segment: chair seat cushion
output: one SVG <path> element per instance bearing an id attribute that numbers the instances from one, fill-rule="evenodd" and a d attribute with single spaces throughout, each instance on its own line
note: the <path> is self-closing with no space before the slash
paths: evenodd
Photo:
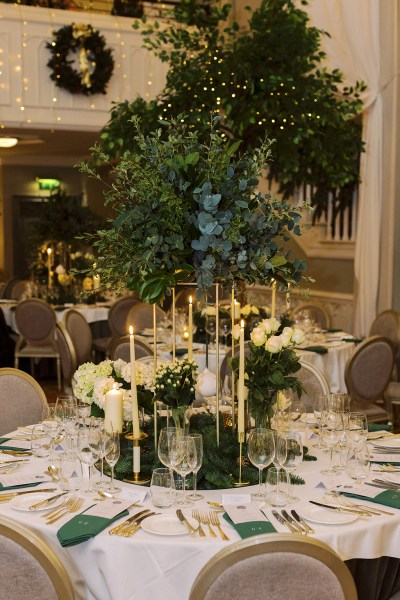
<path id="1" fill-rule="evenodd" d="M 56 348 L 50 344 L 38 345 L 34 345 L 27 344 L 23 348 L 18 350 L 16 353 L 17 356 L 36 357 L 53 357 L 58 356 L 58 352 Z"/>
<path id="2" fill-rule="evenodd" d="M 373 403 L 365 403 L 351 402 L 351 412 L 362 412 L 367 416 L 368 422 L 373 422 L 386 421 L 389 419 L 389 415 L 387 411 L 382 407 L 377 404 Z"/>
<path id="3" fill-rule="evenodd" d="M 97 338 L 93 340 L 93 348 L 101 352 L 106 352 L 107 349 L 111 341 L 111 337 L 106 337 L 104 338 Z"/>

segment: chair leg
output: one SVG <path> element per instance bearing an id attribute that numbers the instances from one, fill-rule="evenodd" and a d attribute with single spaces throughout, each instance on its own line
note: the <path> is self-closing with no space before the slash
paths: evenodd
<path id="1" fill-rule="evenodd" d="M 60 357 L 58 357 L 56 358 L 57 366 L 57 376 L 58 390 L 61 391 L 61 361 Z"/>
<path id="2" fill-rule="evenodd" d="M 19 358 L 20 357 L 16 356 L 14 358 L 14 368 L 19 369 Z"/>
<path id="3" fill-rule="evenodd" d="M 31 376 L 34 377 L 35 377 L 35 365 L 34 358 L 30 358 L 30 366 Z"/>

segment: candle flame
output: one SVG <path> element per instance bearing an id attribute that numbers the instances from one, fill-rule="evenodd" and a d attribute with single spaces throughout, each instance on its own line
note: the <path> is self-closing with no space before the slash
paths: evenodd
<path id="1" fill-rule="evenodd" d="M 190 294 L 189 299 L 189 304 L 192 304 L 192 297 Z"/>
<path id="2" fill-rule="evenodd" d="M 52 249 L 51 248 L 47 248 L 47 252 L 49 256 L 52 252 Z"/>
<path id="3" fill-rule="evenodd" d="M 116 383 L 114 383 L 112 387 L 113 387 L 114 390 L 118 390 L 119 389 L 119 385 Z"/>
<path id="4" fill-rule="evenodd" d="M 245 324 L 244 320 L 242 319 L 240 324 L 241 328 L 244 328 Z"/>
<path id="5" fill-rule="evenodd" d="M 132 337 L 133 333 L 133 326 L 129 326 L 129 333 Z"/>

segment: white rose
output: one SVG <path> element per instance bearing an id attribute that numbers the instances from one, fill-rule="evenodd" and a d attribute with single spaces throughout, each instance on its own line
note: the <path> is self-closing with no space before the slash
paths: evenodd
<path id="1" fill-rule="evenodd" d="M 287 348 L 292 345 L 291 334 L 286 334 L 282 333 L 280 337 L 282 346 L 282 348 Z"/>
<path id="2" fill-rule="evenodd" d="M 234 339 L 238 340 L 240 336 L 241 327 L 240 324 L 235 324 L 233 327 L 232 332 L 232 336 L 233 334 Z"/>
<path id="3" fill-rule="evenodd" d="M 262 327 L 265 331 L 267 335 L 273 332 L 272 331 L 271 319 L 264 319 L 259 323 L 259 327 Z"/>
<path id="4" fill-rule="evenodd" d="M 264 328 L 258 326 L 253 329 L 250 335 L 250 337 L 252 341 L 255 346 L 262 346 L 266 341 L 266 333 Z"/>
<path id="5" fill-rule="evenodd" d="M 304 332 L 300 329 L 294 329 L 292 336 L 292 342 L 296 344 L 300 344 L 304 342 L 305 338 Z"/>
<path id="6" fill-rule="evenodd" d="M 282 348 L 281 337 L 279 336 L 271 336 L 267 341 L 265 344 L 265 350 L 273 354 L 280 352 Z"/>
<path id="7" fill-rule="evenodd" d="M 251 312 L 251 308 L 250 304 L 246 304 L 246 305 L 242 307 L 240 311 L 242 316 L 246 317 L 249 316 Z"/>
<path id="8" fill-rule="evenodd" d="M 271 317 L 270 320 L 271 324 L 272 332 L 274 332 L 278 331 L 281 325 L 280 321 L 275 318 L 276 317 Z"/>
<path id="9" fill-rule="evenodd" d="M 259 311 L 258 307 L 253 305 L 251 308 L 251 310 L 252 314 L 259 315 L 260 311 Z"/>

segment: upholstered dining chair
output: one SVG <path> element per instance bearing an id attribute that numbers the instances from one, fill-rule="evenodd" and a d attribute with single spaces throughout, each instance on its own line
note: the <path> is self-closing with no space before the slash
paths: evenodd
<path id="1" fill-rule="evenodd" d="M 380 312 L 377 316 L 370 327 L 369 336 L 377 335 L 385 337 L 391 340 L 393 346 L 395 358 L 395 371 L 393 374 L 393 380 L 398 380 L 400 376 L 400 313 L 394 310 L 391 309 Z"/>
<path id="2" fill-rule="evenodd" d="M 61 389 L 61 367 L 60 358 L 55 339 L 56 314 L 53 308 L 44 301 L 40 299 L 28 299 L 18 304 L 16 309 L 15 316 L 16 325 L 19 332 L 19 339 L 15 348 L 14 361 L 15 368 L 19 368 L 19 359 L 25 357 L 31 358 L 31 370 L 33 375 L 34 363 L 34 358 L 55 358 L 56 362 L 58 389 Z"/>
<path id="3" fill-rule="evenodd" d="M 192 298 L 193 306 L 193 310 L 198 310 L 198 302 L 195 296 L 196 288 L 192 286 L 191 288 L 187 288 L 179 290 L 176 294 L 175 299 L 175 308 L 183 308 L 188 310 L 189 301 L 190 295 Z"/>
<path id="4" fill-rule="evenodd" d="M 92 361 L 92 332 L 89 324 L 83 315 L 78 311 L 74 309 L 69 309 L 64 313 L 63 320 L 66 329 L 70 337 L 74 347 L 77 365 L 77 366 Z"/>
<path id="5" fill-rule="evenodd" d="M 41 387 L 32 376 L 20 370 L 6 367 L 7 368 L 0 368 L 0 436 L 15 430 L 19 426 L 24 426 L 33 424 L 42 420 L 43 410 L 47 403 L 46 395 Z"/>
<path id="6" fill-rule="evenodd" d="M 93 340 L 93 347 L 95 351 L 103 353 L 106 357 L 110 357 L 110 345 L 112 340 L 127 335 L 128 331 L 127 320 L 128 313 L 133 306 L 139 302 L 139 298 L 136 292 L 116 299 L 111 305 L 108 316 L 108 324 L 111 331 L 111 336 L 106 337 Z"/>
<path id="7" fill-rule="evenodd" d="M 129 336 L 125 336 L 120 338 L 117 338 L 111 342 L 110 347 L 110 356 L 111 360 L 123 359 L 126 362 L 130 362 L 130 341 Z M 154 352 L 152 346 L 136 338 L 135 341 L 135 356 L 136 360 L 148 356 L 153 356 Z"/>
<path id="8" fill-rule="evenodd" d="M 325 543 L 296 534 L 283 534 L 278 533 L 249 538 L 233 544 L 216 554 L 202 569 L 194 582 L 188 600 L 230 600 L 234 598 L 248 598 L 252 600 L 281 600 L 285 598 L 292 600 L 357 600 L 357 593 L 354 581 L 347 567 L 338 555 Z"/>
<path id="9" fill-rule="evenodd" d="M 303 387 L 303 392 L 301 396 L 301 401 L 305 403 L 308 412 L 312 412 L 314 400 L 317 394 L 329 394 L 329 385 L 323 373 L 316 367 L 308 362 L 305 358 L 301 357 L 300 362 L 302 368 L 293 375 L 299 380 Z M 294 394 L 294 399 L 299 400 L 297 394 Z"/>
<path id="10" fill-rule="evenodd" d="M 76 600 L 77 596 L 74 592 L 73 584 L 60 556 L 30 528 L 16 521 L 0 516 L 0 561 L 1 583 L 0 597 L 9 600 L 25 598 L 32 600 Z"/>
<path id="11" fill-rule="evenodd" d="M 25 298 L 30 284 L 29 280 L 17 280 L 12 287 L 10 291 L 10 298 L 14 300 L 21 300 Z"/>
<path id="12" fill-rule="evenodd" d="M 297 320 L 308 314 L 311 318 L 317 325 L 323 329 L 329 328 L 331 323 L 331 317 L 328 311 L 322 304 L 316 303 L 307 303 L 300 306 L 294 309 L 292 313 L 292 319 Z"/>
<path id="13" fill-rule="evenodd" d="M 394 362 L 393 345 L 388 338 L 380 336 L 371 336 L 358 345 L 346 365 L 345 372 L 345 380 L 348 392 L 351 397 L 351 411 L 361 410 L 366 414 L 369 422 L 383 422 L 389 420 L 389 415 L 385 407 L 384 393 L 390 381 Z"/>
<path id="14" fill-rule="evenodd" d="M 129 326 L 133 326 L 135 333 L 153 327 L 153 305 L 140 302 L 132 307 L 127 316 L 126 324 L 128 329 Z M 156 315 L 156 320 L 157 324 L 165 320 L 166 316 L 165 312 L 157 305 L 155 305 Z"/>
<path id="15" fill-rule="evenodd" d="M 62 323 L 57 323 L 56 328 L 56 341 L 61 362 L 63 381 L 63 388 L 65 393 L 73 393 L 72 384 L 72 378 L 78 366 L 73 342 L 64 324 Z"/>

